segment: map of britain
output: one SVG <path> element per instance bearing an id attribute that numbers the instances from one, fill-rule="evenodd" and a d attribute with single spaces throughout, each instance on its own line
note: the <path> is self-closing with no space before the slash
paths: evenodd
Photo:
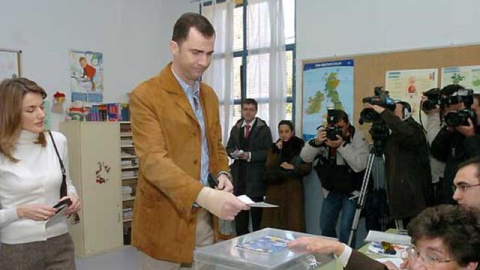
<path id="1" fill-rule="evenodd" d="M 303 79 L 304 85 L 303 98 L 304 102 L 303 107 L 303 139 L 308 140 L 316 136 L 317 128 L 321 125 L 326 125 L 327 108 L 333 108 L 346 111 L 351 118 L 353 114 L 353 74 L 354 60 L 344 60 L 342 61 L 327 62 L 307 64 L 304 66 Z M 353 123 L 352 118 L 349 122 Z"/>

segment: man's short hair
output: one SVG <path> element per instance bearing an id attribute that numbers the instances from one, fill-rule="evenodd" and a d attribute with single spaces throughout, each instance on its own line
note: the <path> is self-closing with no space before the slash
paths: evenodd
<path id="1" fill-rule="evenodd" d="M 345 111 L 337 109 L 333 109 L 335 110 L 332 110 L 334 117 L 332 123 L 332 124 L 336 124 L 341 120 L 348 124 L 349 123 L 349 119 L 348 115 Z"/>
<path id="2" fill-rule="evenodd" d="M 466 208 L 456 205 L 441 205 L 429 208 L 422 212 L 409 223 L 408 228 L 408 233 L 415 245 L 419 240 L 441 239 L 447 251 L 460 266 L 464 267 L 471 262 L 480 262 L 480 215 L 478 209 Z"/>
<path id="3" fill-rule="evenodd" d="M 449 96 L 458 91 L 459 90 L 464 89 L 466 88 L 458 84 L 451 84 L 442 88 L 440 91 L 443 95 Z"/>
<path id="4" fill-rule="evenodd" d="M 243 108 L 245 104 L 253 104 L 255 108 L 255 110 L 259 111 L 258 110 L 258 104 L 256 100 L 254 99 L 248 98 L 241 101 L 241 108 Z"/>
<path id="5" fill-rule="evenodd" d="M 203 16 L 199 14 L 195 13 L 185 13 L 177 20 L 174 26 L 172 38 L 173 42 L 174 40 L 179 46 L 187 39 L 190 29 L 193 27 L 201 33 L 205 37 L 211 37 L 215 35 L 215 31 L 211 23 Z"/>
<path id="6" fill-rule="evenodd" d="M 476 178 L 479 182 L 480 184 L 480 156 L 476 156 L 474 157 L 469 159 L 459 164 L 458 169 L 459 170 L 465 167 L 470 166 L 474 166 L 476 170 L 475 176 Z"/>

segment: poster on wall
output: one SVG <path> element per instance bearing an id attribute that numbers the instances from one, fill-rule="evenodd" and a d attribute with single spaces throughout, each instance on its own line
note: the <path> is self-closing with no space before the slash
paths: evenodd
<path id="1" fill-rule="evenodd" d="M 354 59 L 346 60 L 305 64 L 303 68 L 303 94 L 302 115 L 303 139 L 308 140 L 315 137 L 317 133 L 317 128 L 321 125 L 326 125 L 327 109 L 332 108 L 343 110 L 350 116 L 350 122 L 353 122 L 354 83 Z"/>
<path id="2" fill-rule="evenodd" d="M 91 102 L 102 102 L 103 98 L 103 92 L 104 88 L 103 81 L 103 54 L 99 52 L 83 51 L 71 51 L 70 75 L 71 93 L 72 102 L 76 101 Z"/>
<path id="3" fill-rule="evenodd" d="M 438 87 L 438 69 L 418 69 L 414 70 L 404 70 L 386 71 L 386 83 L 385 87 L 390 93 L 390 97 L 397 101 L 404 101 L 410 104 L 412 108 L 412 115 L 415 120 L 419 121 L 419 113 L 421 110 L 420 105 L 422 93 L 428 91 L 429 89 Z M 421 119 L 426 119 L 426 115 L 422 113 Z"/>
<path id="4" fill-rule="evenodd" d="M 9 50 L 0 49 L 0 81 L 3 81 L 4 79 L 11 78 L 17 78 L 21 76 L 20 73 L 20 55 L 21 51 Z"/>
<path id="5" fill-rule="evenodd" d="M 480 66 L 462 66 L 458 67 L 450 67 L 442 68 L 442 73 L 441 86 L 442 88 L 450 84 L 459 84 L 463 86 L 468 89 L 473 89 L 475 93 L 480 93 Z"/>

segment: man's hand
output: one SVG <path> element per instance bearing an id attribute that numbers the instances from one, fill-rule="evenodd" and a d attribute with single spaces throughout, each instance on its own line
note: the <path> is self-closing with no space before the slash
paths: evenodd
<path id="1" fill-rule="evenodd" d="M 380 114 L 386 109 L 382 107 L 381 106 L 369 104 L 370 103 L 365 103 L 364 106 L 364 108 L 368 108 L 373 109 L 376 113 Z"/>
<path id="2" fill-rule="evenodd" d="M 317 132 L 317 135 L 315 139 L 315 143 L 318 145 L 320 145 L 322 144 L 327 140 L 326 131 L 322 126 Z"/>
<path id="3" fill-rule="evenodd" d="M 289 248 L 303 248 L 310 252 L 318 253 L 323 254 L 328 254 L 333 253 L 338 256 L 342 254 L 346 247 L 341 242 L 320 237 L 302 237 L 292 241 L 288 245 Z"/>
<path id="4" fill-rule="evenodd" d="M 229 178 L 224 174 L 220 174 L 218 178 L 219 183 L 218 184 L 217 188 L 220 190 L 223 190 L 230 193 L 233 193 L 233 185 Z"/>
<path id="5" fill-rule="evenodd" d="M 291 164 L 287 162 L 282 162 L 280 165 L 281 168 L 288 170 L 294 170 L 294 166 Z"/>
<path id="6" fill-rule="evenodd" d="M 468 119 L 469 125 L 467 126 L 458 126 L 454 128 L 458 131 L 458 132 L 462 134 L 466 137 L 470 137 L 475 135 L 475 128 L 473 124 L 473 123 L 469 117 Z"/>
<path id="7" fill-rule="evenodd" d="M 250 157 L 250 152 L 244 152 L 239 155 L 239 159 L 244 160 L 248 160 Z"/>
<path id="8" fill-rule="evenodd" d="M 206 209 L 213 214 L 221 219 L 228 220 L 233 220 L 238 213 L 243 210 L 249 210 L 250 208 L 240 200 L 232 194 L 225 191 L 217 190 L 212 189 L 208 187 L 204 187 L 200 192 L 197 198 L 196 202 L 201 206 Z"/>
<path id="9" fill-rule="evenodd" d="M 332 148 L 336 148 L 340 147 L 343 143 L 344 142 L 342 137 L 340 135 L 336 135 L 337 139 L 338 140 L 333 141 L 328 139 L 327 138 L 326 145 Z"/>

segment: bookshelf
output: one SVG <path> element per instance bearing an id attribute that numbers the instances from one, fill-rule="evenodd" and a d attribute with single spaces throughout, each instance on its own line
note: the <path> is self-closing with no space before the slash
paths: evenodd
<path id="1" fill-rule="evenodd" d="M 131 236 L 131 222 L 135 198 L 139 165 L 138 158 L 135 154 L 133 139 L 130 122 L 127 121 L 118 122 L 119 128 L 120 153 L 122 193 L 122 216 L 124 245 L 129 245 Z"/>

